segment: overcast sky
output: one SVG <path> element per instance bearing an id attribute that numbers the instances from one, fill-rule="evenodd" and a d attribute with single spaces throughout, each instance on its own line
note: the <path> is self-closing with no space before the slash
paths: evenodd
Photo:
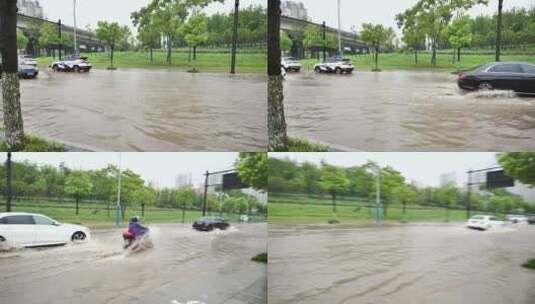
<path id="1" fill-rule="evenodd" d="M 341 0 L 342 6 L 341 20 L 343 29 L 350 30 L 354 25 L 359 31 L 363 22 L 380 23 L 397 29 L 395 22 L 395 15 L 414 5 L 417 0 L 379 0 L 369 1 Z M 94 27 L 99 20 L 114 21 L 131 26 L 130 13 L 146 5 L 151 0 L 77 0 L 77 22 L 79 27 L 84 28 L 88 23 Z M 309 18 L 314 21 L 319 23 L 325 20 L 329 26 L 337 27 L 337 0 L 301 0 L 308 10 Z M 64 23 L 73 25 L 73 17 L 72 0 L 39 0 L 45 11 L 46 18 L 53 20 L 61 18 Z M 470 11 L 470 15 L 493 14 L 497 9 L 497 0 L 490 0 L 488 6 L 477 6 Z M 224 4 L 212 4 L 205 10 L 210 14 L 216 12 L 230 12 L 233 8 L 234 0 L 225 0 Z M 506 0 L 504 4 L 505 9 L 516 7 L 529 7 L 535 5 L 533 0 Z M 266 6 L 267 0 L 241 0 L 240 4 L 243 8 L 252 4 Z"/>
<path id="2" fill-rule="evenodd" d="M 270 157 L 287 158 L 300 162 L 309 161 L 318 164 L 323 160 L 330 164 L 346 167 L 365 164 L 368 160 L 376 161 L 381 166 L 389 165 L 402 173 L 408 181 L 414 181 L 423 186 L 438 186 L 440 183 L 440 175 L 447 173 L 455 173 L 456 178 L 459 185 L 466 183 L 466 172 L 470 169 L 479 169 L 496 166 L 497 162 L 495 153 L 388 153 L 375 153 L 357 152 L 355 153 L 270 153 Z"/>
<path id="3" fill-rule="evenodd" d="M 352 26 L 356 26 L 357 30 L 361 30 L 361 24 L 367 22 L 384 24 L 392 27 L 397 30 L 395 19 L 396 14 L 400 13 L 414 5 L 418 0 L 377 0 L 371 1 L 341 0 L 341 20 L 342 28 L 346 30 L 350 30 Z M 324 21 L 330 26 L 337 27 L 337 0 L 300 0 L 304 4 L 308 11 L 309 19 L 315 22 L 320 23 Z M 471 15 L 492 14 L 497 11 L 498 4 L 498 0 L 490 0 L 488 6 L 478 6 L 474 8 L 469 12 Z M 513 7 L 530 7 L 535 5 L 535 0 L 508 0 L 504 2 L 504 9 L 509 9 Z"/>
<path id="4" fill-rule="evenodd" d="M 199 152 L 195 153 L 121 153 L 123 170 L 127 168 L 141 175 L 146 181 L 150 181 L 161 187 L 174 187 L 176 176 L 185 173 L 192 173 L 193 183 L 196 186 L 204 182 L 203 173 L 208 170 L 213 172 L 233 168 L 234 163 L 238 157 L 238 153 L 204 153 Z M 57 166 L 64 161 L 67 167 L 75 169 L 97 169 L 106 167 L 109 164 L 119 165 L 119 153 L 97 152 L 85 153 L 13 153 L 11 158 L 15 161 L 22 161 L 26 160 L 40 165 L 47 164 Z M 4 153 L 0 153 L 0 162 L 5 162 L 7 155 Z"/>
<path id="5" fill-rule="evenodd" d="M 77 27 L 81 28 L 85 28 L 88 23 L 94 27 L 99 20 L 112 21 L 132 27 L 130 16 L 131 13 L 150 3 L 150 0 L 76 0 L 77 6 Z M 44 10 L 44 13 L 47 18 L 55 21 L 61 18 L 63 23 L 73 26 L 73 0 L 40 0 L 40 3 Z M 219 3 L 211 5 L 204 10 L 210 14 L 217 12 L 223 12 L 228 13 L 234 9 L 234 0 L 226 0 L 223 4 Z M 245 7 L 253 4 L 266 6 L 267 0 L 240 0 L 240 6 Z"/>

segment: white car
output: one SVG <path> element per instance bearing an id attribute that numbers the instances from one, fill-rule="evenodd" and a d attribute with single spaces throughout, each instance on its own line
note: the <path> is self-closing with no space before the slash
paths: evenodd
<path id="1" fill-rule="evenodd" d="M 506 217 L 508 221 L 509 221 L 514 224 L 523 224 L 528 222 L 528 220 L 527 216 L 523 215 L 507 215 Z"/>
<path id="2" fill-rule="evenodd" d="M 0 248 L 5 247 L 35 247 L 51 245 L 58 245 L 65 244 L 70 242 L 88 240 L 90 239 L 90 230 L 86 227 L 72 224 L 60 223 L 46 216 L 40 214 L 8 212 L 10 213 L 0 213 Z"/>
<path id="3" fill-rule="evenodd" d="M 281 65 L 285 70 L 285 71 L 289 72 L 293 71 L 298 72 L 301 70 L 301 65 L 295 58 L 291 57 L 283 57 L 281 61 Z"/>
<path id="4" fill-rule="evenodd" d="M 74 55 L 67 57 L 63 60 L 52 63 L 51 67 L 55 72 L 64 71 L 71 72 L 69 71 L 78 72 L 87 72 L 91 70 L 92 66 L 87 57 L 81 57 L 78 55 Z"/>
<path id="5" fill-rule="evenodd" d="M 466 226 L 469 228 L 476 229 L 485 230 L 496 227 L 503 226 L 504 224 L 505 223 L 494 216 L 484 215 L 476 215 L 474 216 L 473 216 L 467 221 Z"/>
<path id="6" fill-rule="evenodd" d="M 317 73 L 335 73 L 340 74 L 345 73 L 350 74 L 354 71 L 354 67 L 351 60 L 346 58 L 332 57 L 326 60 L 325 62 L 316 64 L 313 70 Z"/>
<path id="7" fill-rule="evenodd" d="M 37 66 L 37 62 L 36 59 L 31 57 L 27 55 L 22 55 L 18 57 L 19 63 L 19 64 L 28 65 Z"/>

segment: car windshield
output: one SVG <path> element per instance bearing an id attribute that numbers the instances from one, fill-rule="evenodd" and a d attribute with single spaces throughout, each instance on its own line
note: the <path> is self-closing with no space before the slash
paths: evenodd
<path id="1" fill-rule="evenodd" d="M 474 216 L 470 219 L 475 220 L 482 220 L 486 218 L 483 216 Z"/>
<path id="2" fill-rule="evenodd" d="M 529 64 L 526 64 L 522 65 L 522 67 L 525 73 L 534 74 L 535 74 L 535 65 Z"/>

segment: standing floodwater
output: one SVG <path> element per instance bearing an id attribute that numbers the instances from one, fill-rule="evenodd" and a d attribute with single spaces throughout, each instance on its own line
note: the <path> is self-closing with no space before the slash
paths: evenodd
<path id="1" fill-rule="evenodd" d="M 527 259 L 535 257 L 535 227 L 527 225 L 515 228 L 498 228 L 488 231 L 477 231 L 464 228 L 462 224 L 454 225 L 427 224 L 372 228 L 289 225 L 269 225 L 269 243 L 268 296 L 270 304 L 293 304 L 297 303 L 318 304 L 330 303 L 335 304 L 370 303 L 395 304 L 404 303 L 419 304 L 430 303 L 439 304 L 462 303 L 511 304 L 532 304 L 535 298 L 535 271 L 520 267 Z"/>
<path id="2" fill-rule="evenodd" d="M 289 74 L 285 83 L 285 103 L 290 135 L 322 142 L 350 150 L 377 151 L 502 151 L 535 149 L 535 98 L 519 97 L 512 92 L 501 91 L 466 93 L 457 88 L 456 75 L 439 72 L 387 71 L 378 73 L 357 71 L 352 75 L 318 75 L 307 72 L 299 74 Z"/>
<path id="3" fill-rule="evenodd" d="M 95 70 L 88 73 L 54 73 L 44 69 L 36 80 L 21 80 L 21 101 L 26 132 L 96 150 L 145 151 L 250 151 L 265 150 L 267 134 L 265 76 L 256 74 L 230 76 L 226 74 L 193 74 L 169 70 L 123 69 L 115 71 Z"/>
<path id="4" fill-rule="evenodd" d="M 57 304 L 64 303 L 94 304 L 99 303 L 164 304 L 193 302 L 211 304 L 266 304 L 266 265 L 251 261 L 251 257 L 266 251 L 267 225 L 263 224 L 234 225 L 225 231 L 199 232 L 186 225 L 149 225 L 154 244 L 153 248 L 137 254 L 126 254 L 122 248 L 121 229 L 96 229 L 92 231 L 92 239 L 87 243 L 54 248 L 36 249 L 26 249 L 5 253 L 0 252 L 0 303 L 21 303 L 30 304 L 53 303 Z"/>

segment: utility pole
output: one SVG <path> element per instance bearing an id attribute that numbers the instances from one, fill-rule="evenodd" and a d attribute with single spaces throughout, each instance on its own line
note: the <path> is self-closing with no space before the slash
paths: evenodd
<path id="1" fill-rule="evenodd" d="M 119 163 L 118 182 L 117 198 L 116 209 L 116 226 L 120 226 L 119 225 L 121 214 L 121 207 L 120 203 L 121 189 L 121 185 L 122 165 L 122 155 L 123 154 L 119 153 Z"/>
<path id="2" fill-rule="evenodd" d="M 74 53 L 77 54 L 77 33 L 76 16 L 76 0 L 73 0 L 73 10 L 74 28 Z"/>
<path id="3" fill-rule="evenodd" d="M 58 46 L 59 60 L 62 60 L 62 54 L 61 56 L 62 46 L 62 41 L 61 43 L 62 37 L 62 29 L 61 31 L 62 23 L 60 18 L 58 21 L 58 38 L 59 36 Z"/>
<path id="4" fill-rule="evenodd" d="M 500 61 L 501 45 L 502 24 L 502 16 L 503 4 L 503 0 L 499 0 L 498 14 L 497 21 L 497 29 L 496 48 L 496 61 L 498 62 Z"/>
<path id="5" fill-rule="evenodd" d="M 472 179 L 472 175 L 473 171 L 471 170 L 470 170 L 466 173 L 468 174 L 467 189 L 467 198 L 466 211 L 466 215 L 467 219 L 469 219 L 471 215 L 471 195 Z"/>
<path id="6" fill-rule="evenodd" d="M 342 45 L 341 38 L 341 11 L 340 4 L 341 0 L 338 0 L 338 45 L 339 53 L 340 57 L 343 57 Z"/>
<path id="7" fill-rule="evenodd" d="M 211 174 L 207 171 L 206 170 L 205 177 L 204 195 L 203 198 L 203 216 L 207 215 L 206 214 L 207 197 L 208 185 L 209 174 Z"/>
<path id="8" fill-rule="evenodd" d="M 376 173 L 376 224 L 379 225 L 381 224 L 381 210 L 380 185 L 381 181 L 380 177 L 381 171 L 380 167 L 377 167 L 376 170 L 377 170 Z"/>
<path id="9" fill-rule="evenodd" d="M 239 15 L 238 17 L 239 11 L 239 0 L 235 0 L 234 22 L 233 28 L 232 49 L 231 70 L 230 74 L 235 74 L 236 59 L 238 31 L 238 27 Z"/>
<path id="10" fill-rule="evenodd" d="M 7 152 L 6 169 L 6 212 L 11 212 L 11 208 L 12 190 L 12 175 L 11 156 L 11 152 Z"/>
<path id="11" fill-rule="evenodd" d="M 327 22 L 323 21 L 322 26 L 323 50 L 323 62 L 326 62 L 326 23 Z"/>

